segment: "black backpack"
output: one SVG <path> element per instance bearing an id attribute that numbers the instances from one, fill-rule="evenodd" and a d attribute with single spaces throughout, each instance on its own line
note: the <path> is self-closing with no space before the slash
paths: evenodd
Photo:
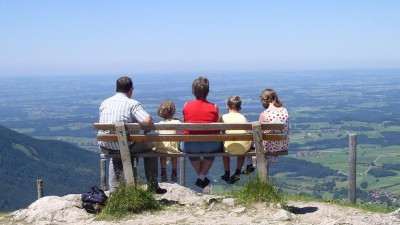
<path id="1" fill-rule="evenodd" d="M 87 212 L 92 213 L 99 213 L 105 205 L 107 201 L 108 198 L 102 189 L 100 189 L 95 186 L 94 186 L 80 196 L 83 203 L 83 207 Z"/>

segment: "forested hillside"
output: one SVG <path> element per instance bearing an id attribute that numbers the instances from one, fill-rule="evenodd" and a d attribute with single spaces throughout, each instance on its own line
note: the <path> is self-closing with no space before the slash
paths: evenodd
<path id="1" fill-rule="evenodd" d="M 95 153 L 77 147 L 67 142 L 40 140 L 16 132 L 0 125 L 0 191 L 1 195 L 0 202 L 0 211 L 9 211 L 25 207 L 37 199 L 37 192 L 36 181 L 41 178 L 44 183 L 43 195 L 62 195 L 74 193 L 81 193 L 91 186 L 99 184 L 99 155 Z"/>

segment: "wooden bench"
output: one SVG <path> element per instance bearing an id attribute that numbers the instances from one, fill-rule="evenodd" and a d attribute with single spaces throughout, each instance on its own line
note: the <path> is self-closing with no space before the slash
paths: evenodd
<path id="1" fill-rule="evenodd" d="M 237 123 L 233 124 L 221 123 L 186 123 L 174 124 L 156 123 L 152 124 L 124 123 L 107 124 L 99 123 L 94 123 L 94 130 L 110 131 L 110 134 L 97 134 L 97 141 L 105 141 L 118 142 L 120 149 L 119 153 L 108 154 L 100 153 L 101 177 L 101 188 L 106 191 L 106 159 L 113 157 L 121 157 L 126 183 L 137 184 L 137 160 L 134 160 L 134 165 L 132 165 L 131 156 L 129 149 L 129 142 L 141 142 L 146 141 L 151 142 L 172 141 L 254 141 L 255 148 L 241 156 L 256 156 L 258 170 L 260 178 L 264 181 L 267 181 L 268 175 L 268 163 L 264 160 L 266 155 L 272 156 L 287 155 L 287 151 L 270 153 L 272 152 L 263 153 L 263 141 L 282 141 L 288 138 L 286 134 L 278 134 L 266 133 L 267 130 L 284 130 L 284 124 L 269 124 L 257 122 L 251 123 Z M 184 153 L 160 153 L 152 151 L 133 155 L 136 159 L 140 157 L 180 157 L 180 169 L 179 184 L 185 186 L 185 157 L 191 157 L 214 156 L 216 157 L 229 156 L 239 156 L 229 154 L 224 152 L 192 154 Z M 182 130 L 217 130 L 222 132 L 216 134 L 194 134 L 186 135 L 182 134 Z M 158 134 L 154 132 L 143 134 L 144 130 L 177 130 L 179 134 Z M 249 130 L 248 134 L 226 134 L 224 130 Z M 137 132 L 140 134 L 131 134 L 131 131 Z"/>

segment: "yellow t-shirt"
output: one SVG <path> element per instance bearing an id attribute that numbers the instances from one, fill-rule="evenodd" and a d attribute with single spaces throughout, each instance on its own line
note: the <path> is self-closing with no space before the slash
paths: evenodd
<path id="1" fill-rule="evenodd" d="M 165 153 L 178 153 L 180 152 L 179 147 L 179 142 L 163 141 L 165 142 L 157 142 L 156 145 L 155 150 L 156 152 Z M 156 132 L 160 134 L 175 134 L 178 132 L 175 130 L 157 130 Z M 181 123 L 179 120 L 175 119 L 170 119 L 172 120 L 166 120 L 159 122 L 162 123 L 170 123 L 172 124 Z"/>
<path id="2" fill-rule="evenodd" d="M 224 144 L 224 151 L 230 154 L 241 154 L 246 152 L 250 149 L 251 143 L 251 141 L 225 141 Z M 243 123 L 248 122 L 246 118 L 242 114 L 235 112 L 230 112 L 228 113 L 223 115 L 221 120 L 225 123 Z M 229 133 L 233 134 L 248 133 L 248 131 L 244 130 L 226 130 L 227 135 Z"/>

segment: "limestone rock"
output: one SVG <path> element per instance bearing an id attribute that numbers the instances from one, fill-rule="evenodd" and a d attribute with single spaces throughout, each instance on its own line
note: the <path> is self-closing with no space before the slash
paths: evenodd
<path id="1" fill-rule="evenodd" d="M 16 222 L 23 221 L 29 223 L 34 223 L 32 222 L 43 224 L 66 223 L 73 223 L 87 219 L 93 216 L 85 211 L 82 207 L 82 203 L 80 198 L 81 194 L 71 194 L 63 197 L 55 196 L 47 196 L 40 199 L 29 205 L 27 209 L 18 210 L 12 213 L 12 221 Z"/>
<path id="2" fill-rule="evenodd" d="M 400 208 L 396 210 L 393 212 L 389 214 L 392 216 L 396 216 L 394 217 L 400 218 Z"/>
<path id="3" fill-rule="evenodd" d="M 179 184 L 160 183 L 160 187 L 167 189 L 167 193 L 166 193 L 162 195 L 157 195 L 156 198 L 157 200 L 161 200 L 178 203 L 182 205 L 199 206 L 201 206 L 207 203 L 209 203 L 214 199 L 218 199 L 223 197 L 211 195 L 207 195 L 200 193 L 195 192 L 188 188 L 178 185 Z"/>
<path id="4" fill-rule="evenodd" d="M 282 209 L 278 211 L 274 216 L 275 219 L 281 221 L 292 220 L 293 218 L 292 214 L 289 212 L 285 210 Z"/>

